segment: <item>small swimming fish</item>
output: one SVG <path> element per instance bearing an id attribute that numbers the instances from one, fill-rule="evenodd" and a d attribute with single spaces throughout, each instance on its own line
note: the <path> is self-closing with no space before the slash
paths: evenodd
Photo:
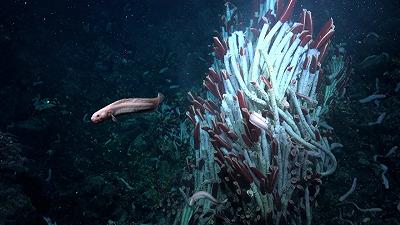
<path id="1" fill-rule="evenodd" d="M 205 191 L 199 191 L 195 193 L 188 199 L 188 202 L 189 206 L 193 206 L 195 202 L 199 200 L 200 199 L 207 199 L 214 203 L 215 204 L 222 204 L 227 202 L 227 199 L 223 200 L 225 201 L 220 202 L 209 193 Z"/>
<path id="2" fill-rule="evenodd" d="M 122 99 L 114 102 L 104 107 L 96 112 L 92 115 L 91 120 L 94 123 L 99 123 L 111 118 L 113 121 L 117 121 L 115 116 L 129 113 L 146 112 L 153 111 L 157 109 L 158 105 L 163 101 L 164 97 L 160 92 L 156 98 L 132 98 Z"/>

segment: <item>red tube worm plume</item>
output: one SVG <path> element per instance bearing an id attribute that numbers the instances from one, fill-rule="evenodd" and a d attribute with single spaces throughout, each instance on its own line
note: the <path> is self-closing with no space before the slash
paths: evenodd
<path id="1" fill-rule="evenodd" d="M 327 48 L 329 44 L 329 42 L 324 43 L 326 44 L 321 48 L 320 54 L 318 59 L 318 63 L 321 64 L 322 64 L 325 58 L 327 52 Z"/>
<path id="2" fill-rule="evenodd" d="M 272 10 L 268 10 L 262 18 L 260 22 L 262 22 L 262 24 L 260 24 L 260 27 L 264 26 L 263 25 L 263 23 L 268 23 L 270 22 L 271 24 L 275 24 L 277 19 L 272 13 Z"/>
<path id="3" fill-rule="evenodd" d="M 312 38 L 311 33 L 310 35 L 308 30 L 307 32 L 308 34 L 304 36 L 302 36 L 304 37 L 299 40 L 301 40 L 300 45 L 301 46 L 303 47 L 310 42 Z M 303 32 L 305 32 L 304 30 Z"/>
<path id="4" fill-rule="evenodd" d="M 290 0 L 288 5 L 285 11 L 282 15 L 280 19 L 280 22 L 285 23 L 283 22 L 287 22 L 290 18 L 292 14 L 294 7 L 296 3 L 296 0 Z"/>
<path id="5" fill-rule="evenodd" d="M 314 40 L 310 46 L 311 48 L 315 48 L 319 49 L 320 47 L 324 46 L 325 43 L 327 43 L 334 33 L 334 29 L 335 27 L 333 24 L 333 20 L 334 19 L 330 18 L 321 29 L 315 40 Z"/>
<path id="6" fill-rule="evenodd" d="M 312 36 L 313 33 L 313 25 L 312 16 L 310 11 L 306 11 L 305 21 L 304 25 L 304 29 L 309 31 Z"/>
<path id="7" fill-rule="evenodd" d="M 255 175 L 256 178 L 260 180 L 262 179 L 266 179 L 266 176 L 259 170 L 255 167 L 250 167 L 251 172 Z"/>
<path id="8" fill-rule="evenodd" d="M 269 169 L 269 173 L 267 175 L 267 191 L 268 193 L 272 193 L 274 189 L 278 176 L 278 172 L 279 170 L 277 166 L 271 166 Z"/>
<path id="9" fill-rule="evenodd" d="M 213 137 L 215 134 L 214 130 L 212 128 L 208 127 L 202 127 L 200 128 L 205 131 L 210 135 L 208 136 Z M 211 140 L 214 141 L 216 140 Z"/>
<path id="10" fill-rule="evenodd" d="M 306 22 L 306 18 L 307 10 L 305 9 L 303 9 L 301 14 L 300 15 L 298 22 L 303 25 L 303 29 L 304 31 L 304 27 Z"/>
<path id="11" fill-rule="evenodd" d="M 223 147 L 228 150 L 231 150 L 232 148 L 232 146 L 221 137 L 218 135 L 216 133 L 213 137 L 215 141 L 216 141 L 218 146 Z"/>
<path id="12" fill-rule="evenodd" d="M 221 82 L 220 74 L 219 76 L 216 71 L 215 72 L 214 68 L 210 67 L 209 70 L 208 76 L 210 77 L 212 81 L 217 82 Z"/>
<path id="13" fill-rule="evenodd" d="M 197 108 L 195 111 L 196 115 L 200 118 L 200 120 L 204 121 L 205 119 L 205 118 L 202 111 L 200 110 L 202 109 Z"/>
<path id="14" fill-rule="evenodd" d="M 277 10 L 276 11 L 276 15 L 278 18 L 282 16 L 284 9 L 284 4 L 283 0 L 277 0 L 276 5 Z"/>
<path id="15" fill-rule="evenodd" d="M 242 163 L 241 163 L 235 158 L 230 158 L 232 159 L 231 161 L 236 172 L 240 172 L 239 173 L 245 180 L 247 185 L 245 186 L 249 186 L 254 181 L 253 178 L 250 173 L 247 166 L 246 166 Z"/>
<path id="16" fill-rule="evenodd" d="M 270 81 L 264 76 L 260 76 L 261 81 L 265 84 L 269 91 L 269 89 L 272 89 L 272 85 Z"/>
<path id="17" fill-rule="evenodd" d="M 222 130 L 223 132 L 228 133 L 230 130 L 227 125 L 221 122 L 217 122 L 217 124 L 218 128 Z"/>
<path id="18" fill-rule="evenodd" d="M 220 41 L 218 37 L 213 37 L 213 41 L 215 46 L 214 49 L 214 51 L 216 55 L 219 60 L 223 60 L 223 58 L 226 52 L 226 50 L 224 46 L 221 41 Z"/>
<path id="19" fill-rule="evenodd" d="M 300 23 L 295 23 L 292 27 L 290 31 L 294 34 L 297 34 L 302 32 L 304 27 L 304 25 Z"/>
<path id="20" fill-rule="evenodd" d="M 321 41 L 317 42 L 315 48 L 320 49 L 320 47 L 325 45 L 327 42 L 328 44 L 328 42 L 333 35 L 334 33 L 334 29 L 330 29 L 320 40 Z"/>
<path id="21" fill-rule="evenodd" d="M 197 109 L 205 110 L 204 109 L 204 108 L 202 104 L 198 101 L 197 100 L 193 100 L 192 102 L 194 107 Z"/>
<path id="22" fill-rule="evenodd" d="M 250 139 L 246 133 L 242 133 L 241 136 L 244 142 L 247 146 L 252 147 L 253 145 Z"/>
<path id="23" fill-rule="evenodd" d="M 222 96 L 219 88 L 216 82 L 213 82 L 209 75 L 203 80 L 203 85 L 216 97 L 221 100 L 222 100 Z"/>
<path id="24" fill-rule="evenodd" d="M 311 34 L 309 30 L 303 30 L 300 34 L 299 39 L 302 40 L 307 36 L 311 36 Z"/>
<path id="25" fill-rule="evenodd" d="M 218 126 L 217 125 L 215 117 L 213 120 L 211 120 L 212 125 L 214 133 L 218 135 L 220 135 L 222 133 Z"/>
<path id="26" fill-rule="evenodd" d="M 216 104 L 216 103 L 211 100 L 207 99 L 207 103 L 216 113 L 220 113 L 220 109 Z"/>
<path id="27" fill-rule="evenodd" d="M 278 144 L 276 139 L 274 138 L 273 137 L 271 144 L 271 155 L 274 159 L 275 155 L 276 157 L 278 153 Z"/>
<path id="28" fill-rule="evenodd" d="M 264 196 L 266 193 L 266 183 L 267 177 L 259 170 L 255 167 L 250 167 L 250 170 L 254 175 L 257 179 L 259 184 L 260 190 L 260 191 Z"/>
<path id="29" fill-rule="evenodd" d="M 238 140 L 238 136 L 231 130 L 230 130 L 226 124 L 221 122 L 217 122 L 217 124 L 218 128 L 222 130 L 232 141 L 236 141 Z"/>
<path id="30" fill-rule="evenodd" d="M 193 125 L 195 125 L 196 121 L 195 123 L 194 115 L 190 113 L 189 112 L 188 110 L 186 113 L 186 115 Z"/>

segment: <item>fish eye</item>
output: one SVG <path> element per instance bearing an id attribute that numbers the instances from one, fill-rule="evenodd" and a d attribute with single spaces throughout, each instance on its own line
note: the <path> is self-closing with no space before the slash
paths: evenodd
<path id="1" fill-rule="evenodd" d="M 99 115 L 96 115 L 96 117 L 99 117 Z"/>

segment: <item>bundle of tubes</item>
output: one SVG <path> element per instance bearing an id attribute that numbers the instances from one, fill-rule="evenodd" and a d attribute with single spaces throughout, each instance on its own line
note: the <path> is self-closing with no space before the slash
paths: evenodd
<path id="1" fill-rule="evenodd" d="M 207 91 L 206 99 L 189 93 L 192 104 L 186 114 L 194 126 L 193 137 L 193 145 L 195 153 L 195 164 L 193 172 L 194 186 L 190 193 L 183 189 L 188 199 L 186 206 L 176 219 L 175 224 L 311 224 L 312 210 L 324 176 L 330 175 L 335 171 L 337 163 L 322 129 L 319 125 L 322 119 L 320 102 L 324 102 L 324 81 L 322 65 L 331 38 L 334 32 L 333 20 L 329 19 L 317 35 L 313 37 L 313 23 L 310 11 L 303 10 L 297 22 L 292 21 L 291 17 L 296 1 L 291 0 L 286 4 L 281 0 L 267 0 L 261 2 L 249 26 L 242 31 L 235 30 L 236 9 L 232 4 L 226 3 L 225 25 L 219 37 L 214 37 L 214 61 L 203 83 Z M 330 83 L 341 76 L 331 76 Z"/>

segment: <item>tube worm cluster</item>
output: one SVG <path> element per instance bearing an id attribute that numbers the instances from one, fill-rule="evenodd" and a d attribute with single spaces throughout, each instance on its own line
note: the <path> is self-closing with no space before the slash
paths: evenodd
<path id="1" fill-rule="evenodd" d="M 224 224 L 310 224 L 312 207 L 322 182 L 321 178 L 334 172 L 336 168 L 336 159 L 330 150 L 327 138 L 323 136 L 319 126 L 321 114 L 318 102 L 318 94 L 323 92 L 323 72 L 321 65 L 325 57 L 335 27 L 331 18 L 314 38 L 311 11 L 303 10 L 297 22 L 290 21 L 296 0 L 289 0 L 286 5 L 283 0 L 268 0 L 259 2 L 259 9 L 245 31 L 235 31 L 232 15 L 230 4 L 226 4 L 226 14 L 221 37 L 213 37 L 214 49 L 214 61 L 205 78 L 203 83 L 208 95 L 204 98 L 188 93 L 192 104 L 186 114 L 194 126 L 193 137 L 193 145 L 195 152 L 194 191 L 205 191 L 219 200 L 228 199 L 223 205 L 216 205 L 209 201 L 200 200 L 191 206 L 186 206 L 181 215 L 180 224 L 207 224 L 211 223 Z"/>

